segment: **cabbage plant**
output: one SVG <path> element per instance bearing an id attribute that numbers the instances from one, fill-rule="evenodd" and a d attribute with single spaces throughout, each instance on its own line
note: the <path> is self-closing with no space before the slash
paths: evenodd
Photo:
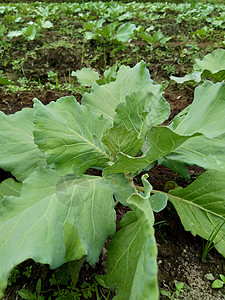
<path id="1" fill-rule="evenodd" d="M 123 43 L 128 42 L 130 38 L 134 35 L 134 31 L 136 27 L 136 24 L 126 23 L 123 24 L 118 27 L 118 23 L 117 21 L 107 24 L 109 25 L 102 26 L 105 21 L 104 19 L 101 19 L 97 21 L 92 21 L 84 23 L 84 37 L 86 41 L 89 40 L 95 40 L 101 43 Z"/>
<path id="2" fill-rule="evenodd" d="M 90 265 L 96 264 L 106 240 L 110 237 L 106 264 L 107 272 L 106 276 L 98 276 L 97 280 L 107 287 L 116 291 L 115 299 L 155 300 L 159 298 L 157 282 L 157 249 L 154 233 L 154 212 L 158 212 L 166 207 L 168 199 L 174 206 L 185 229 L 193 234 L 207 239 L 214 228 L 225 220 L 225 191 L 224 187 L 225 165 L 225 82 L 220 82 L 215 84 L 208 81 L 196 88 L 193 103 L 166 126 L 161 125 L 170 116 L 170 106 L 164 98 L 161 85 L 154 84 L 144 62 L 140 62 L 133 68 L 122 65 L 116 75 L 115 81 L 101 85 L 94 83 L 90 92 L 83 95 L 81 106 L 73 96 L 63 97 L 46 105 L 34 98 L 34 108 L 25 108 L 15 114 L 7 115 L 0 113 L 0 167 L 10 172 L 16 180 L 9 178 L 0 184 L 0 299 L 4 294 L 4 290 L 7 286 L 7 280 L 13 267 L 30 258 L 43 264 L 49 264 L 52 269 L 57 268 L 66 262 L 79 260 L 84 257 Z M 146 174 L 142 176 L 143 187 L 135 185 L 133 178 L 144 171 L 148 172 L 157 161 L 188 177 L 187 165 L 198 165 L 207 170 L 186 188 L 177 188 L 168 192 L 153 190 Z M 116 213 L 115 206 L 117 202 L 130 208 L 120 222 L 120 228 L 116 233 Z M 215 238 L 215 247 L 225 257 L 225 228 L 222 228 Z M 99 169 L 99 176 L 91 175 L 90 168 Z"/>

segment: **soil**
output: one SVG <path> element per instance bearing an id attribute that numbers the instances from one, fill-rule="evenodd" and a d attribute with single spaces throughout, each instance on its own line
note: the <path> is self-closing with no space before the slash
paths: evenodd
<path id="1" fill-rule="evenodd" d="M 202 254 L 204 241 L 199 237 L 193 237 L 189 232 L 185 232 L 181 223 L 173 207 L 169 207 L 160 213 L 155 215 L 156 223 L 164 220 L 164 223 L 155 226 L 156 239 L 158 248 L 159 288 L 173 293 L 175 290 L 175 283 L 183 282 L 185 287 L 179 296 L 170 299 L 200 300 L 201 299 L 208 300 L 225 299 L 225 288 L 218 290 L 214 290 L 210 288 L 211 284 L 213 280 L 219 278 L 219 274 L 225 274 L 225 259 L 213 249 L 207 257 L 207 261 L 203 262 L 201 258 Z M 39 49 L 45 42 L 38 40 L 29 44 L 36 55 L 28 56 L 23 65 L 23 71 L 27 78 L 39 79 L 43 85 L 47 78 L 47 71 L 50 69 L 59 74 L 59 81 L 63 81 L 66 75 L 67 79 L 69 70 L 76 70 L 81 68 L 80 55 L 76 50 L 63 47 L 59 47 L 55 49 Z M 45 87 L 42 89 L 21 91 L 14 93 L 4 90 L 0 90 L 0 110 L 7 114 L 15 113 L 25 107 L 32 107 L 34 98 L 37 98 L 45 104 L 54 101 L 62 96 L 73 95 L 80 102 L 81 98 L 81 94 L 60 90 L 53 90 Z M 29 260 L 18 266 L 19 273 L 23 274 L 27 267 L 32 266 L 31 277 L 25 276 L 19 276 L 15 283 L 9 285 L 5 293 L 4 300 L 22 299 L 18 296 L 17 291 L 23 288 L 35 291 L 37 281 L 40 277 L 42 281 L 42 293 L 46 299 L 52 294 L 55 288 L 50 285 L 49 280 L 53 274 L 60 274 L 63 267 L 56 270 L 50 270 L 48 266 L 44 266 Z M 180 186 L 184 187 L 197 178 L 204 170 L 196 167 L 190 167 L 190 172 L 191 178 L 188 182 L 179 175 L 162 166 L 156 165 L 149 173 L 149 180 L 155 190 L 164 190 L 165 186 L 168 181 L 174 181 Z M 182 89 L 175 84 L 169 84 L 165 90 L 164 96 L 171 106 L 171 111 L 170 120 L 193 101 L 194 92 L 194 88 L 190 86 Z M 84 282 L 88 282 L 92 283 L 94 274 L 105 274 L 105 260 L 107 253 L 107 243 L 98 261 L 94 266 L 89 266 L 85 261 L 81 269 L 78 287 Z M 160 66 L 164 63 L 162 62 L 153 61 L 149 66 L 154 81 L 160 82 L 169 76 L 164 71 Z M 123 217 L 128 209 L 119 204 L 116 209 L 118 221 Z M 25 53 L 11 49 L 11 54 L 14 59 L 21 59 Z M 93 67 L 101 72 L 104 62 L 99 58 L 94 63 Z M 11 176 L 11 174 L 1 170 L 0 176 L 1 181 Z M 89 48 L 88 53 L 89 57 L 97 54 L 93 51 L 95 45 Z M 133 65 L 137 55 L 134 52 L 131 56 L 130 64 Z M 118 52 L 116 57 L 111 60 L 124 59 L 124 54 L 120 57 L 120 52 Z M 45 38 L 49 40 L 56 38 L 48 33 Z M 175 66 L 178 74 L 180 65 L 175 62 Z M 10 72 L 13 72 L 12 66 L 8 65 Z M 95 174 L 95 171 L 89 170 L 89 174 Z M 169 299 L 165 296 L 161 296 L 160 299 Z M 19 78 L 19 74 L 14 74 L 15 78 Z M 202 46 L 207 48 L 208 44 Z M 149 61 L 146 55 L 145 60 Z M 140 181 L 140 177 L 135 180 Z M 182 70 L 179 74 L 183 75 Z"/>

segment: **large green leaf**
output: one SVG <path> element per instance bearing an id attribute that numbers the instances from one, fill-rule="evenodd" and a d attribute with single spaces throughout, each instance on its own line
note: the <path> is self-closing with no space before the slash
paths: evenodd
<path id="1" fill-rule="evenodd" d="M 160 158 L 167 155 L 175 150 L 179 147 L 187 140 L 194 137 L 190 136 L 183 136 L 177 134 L 167 127 L 153 127 L 150 131 L 147 141 L 149 148 L 143 156 L 139 157 L 132 157 L 123 153 L 119 153 L 117 156 L 117 160 L 114 164 L 110 163 L 110 165 L 105 168 L 104 173 L 105 174 L 126 172 L 131 173 L 139 172 L 149 166 L 154 162 Z"/>
<path id="2" fill-rule="evenodd" d="M 223 77 L 225 74 L 225 50 L 223 49 L 216 49 L 211 53 L 205 56 L 204 57 L 202 60 L 198 59 L 196 59 L 196 62 L 194 66 L 194 69 L 198 71 L 204 71 L 204 70 L 209 72 L 208 74 L 210 77 L 210 73 L 215 76 L 215 74 L 221 72 L 219 71 L 223 71 Z"/>
<path id="3" fill-rule="evenodd" d="M 177 81 L 175 82 L 182 83 L 188 81 L 194 81 L 199 82 L 203 79 L 209 77 L 213 79 L 218 82 L 218 81 L 222 81 L 225 80 L 225 50 L 223 49 L 218 49 L 216 50 L 215 50 L 211 53 L 206 55 L 202 60 L 198 59 L 195 60 L 196 62 L 193 67 L 194 71 L 190 74 L 188 74 L 183 77 L 178 78 L 180 77 L 171 76 L 171 79 Z"/>
<path id="4" fill-rule="evenodd" d="M 212 138 L 225 133 L 225 83 L 221 83 L 213 84 L 212 82 L 206 81 L 203 85 L 196 88 L 195 91 L 194 100 L 190 107 L 189 111 L 176 128 L 175 131 L 179 134 L 192 134 L 196 132 L 200 132 L 209 138 Z"/>
<path id="5" fill-rule="evenodd" d="M 209 139 L 204 136 L 196 136 L 186 141 L 171 153 L 166 156 L 166 162 L 164 161 L 161 163 L 164 165 L 179 173 L 180 173 L 178 169 L 174 169 L 179 167 L 183 168 L 185 164 L 190 165 L 196 165 L 208 170 L 212 170 L 225 171 L 225 133 L 219 136 L 211 139 Z"/>
<path id="6" fill-rule="evenodd" d="M 217 225 L 221 225 L 225 219 L 225 186 L 224 184 L 225 172 L 211 171 L 207 171 L 185 189 L 180 188 L 170 191 L 168 195 L 169 199 L 173 204 L 177 211 L 186 231 L 190 231 L 193 235 L 197 234 L 208 240 L 210 235 L 216 227 Z M 225 226 L 223 226 L 214 240 L 216 249 L 225 257 Z"/>
<path id="7" fill-rule="evenodd" d="M 40 263 L 49 264 L 52 268 L 56 268 L 67 261 L 80 259 L 81 257 L 86 256 L 89 263 L 94 265 L 100 254 L 103 246 L 109 235 L 115 232 L 115 215 L 113 194 L 114 192 L 107 180 L 102 177 L 84 175 L 77 179 L 72 175 L 64 177 L 59 175 L 56 171 L 49 169 L 42 169 L 31 174 L 24 182 L 20 197 L 5 197 L 3 200 L 3 208 L 0 213 L 0 255 L 1 259 L 0 270 L 0 297 L 2 296 L 2 292 L 6 286 L 9 273 L 14 266 L 29 258 L 31 258 Z"/>
<path id="8" fill-rule="evenodd" d="M 154 225 L 154 218 L 149 199 L 151 187 L 145 183 L 146 190 L 146 194 L 142 196 L 136 193 L 131 195 L 128 201 L 129 204 L 134 211 L 127 213 L 120 223 L 121 228 L 112 238 L 110 244 L 109 242 L 107 259 L 106 263 L 107 273 L 104 279 L 105 284 L 112 289 L 115 289 L 118 293 L 114 299 L 122 300 L 126 299 L 135 300 L 157 300 L 159 295 L 157 284 L 157 261 L 156 263 L 157 249 L 154 234 L 153 223 Z"/>
<path id="9" fill-rule="evenodd" d="M 133 131 L 137 133 L 137 138 L 143 137 L 145 138 L 151 127 L 154 126 L 159 125 L 165 121 L 169 117 L 170 113 L 170 107 L 168 102 L 162 97 L 156 96 L 150 92 L 146 91 L 141 91 L 132 94 L 126 97 L 124 102 L 118 104 L 116 108 L 116 114 L 114 120 L 114 125 L 126 128 Z"/>
<path id="10" fill-rule="evenodd" d="M 42 166 L 46 165 L 45 155 L 38 149 L 37 145 L 35 145 L 33 135 L 33 116 L 34 114 L 33 109 L 26 108 L 18 112 L 13 115 L 6 115 L 2 112 L 0 112 L 0 165 L 4 170 L 9 171 L 20 181 L 24 180 L 31 173 L 35 170 L 37 166 Z"/>
<path id="11" fill-rule="evenodd" d="M 119 27 L 116 32 L 116 33 L 113 38 L 121 42 L 126 42 L 131 38 L 136 27 L 136 25 L 135 24 L 125 23 L 120 26 Z"/>
<path id="12" fill-rule="evenodd" d="M 17 182 L 13 179 L 11 178 L 9 178 L 0 183 L 0 210 L 2 207 L 2 202 L 1 204 L 2 199 L 6 196 L 15 196 L 19 197 L 22 186 L 22 183 Z"/>
<path id="13" fill-rule="evenodd" d="M 82 68 L 81 70 L 77 70 L 75 73 L 74 70 L 71 74 L 71 76 L 76 76 L 79 83 L 84 86 L 92 86 L 98 79 L 99 81 L 99 74 L 90 68 Z"/>
<path id="14" fill-rule="evenodd" d="M 101 86 L 93 84 L 91 93 L 85 93 L 82 100 L 82 104 L 90 106 L 101 115 L 103 114 L 108 119 L 113 123 L 113 120 L 115 113 L 116 106 L 121 102 L 125 101 L 125 97 L 135 92 L 142 91 L 149 91 L 153 93 L 157 97 L 161 98 L 162 94 L 162 87 L 159 85 L 154 85 L 149 73 L 146 67 L 144 62 L 142 61 L 132 68 L 125 66 L 121 66 L 119 70 L 115 81 Z"/>
<path id="15" fill-rule="evenodd" d="M 206 136 L 196 136 L 186 141 L 172 153 L 161 159 L 159 162 L 174 171 L 181 174 L 188 179 L 189 175 L 186 165 L 197 165 L 209 170 L 214 170 L 223 171 L 225 168 L 225 129 L 224 125 L 225 105 L 225 83 L 220 83 L 214 84 L 210 82 L 206 82 L 201 86 L 195 89 L 195 95 L 193 103 L 171 121 L 170 126 L 176 133 L 183 134 L 192 134 L 195 132 L 201 132 Z"/>
<path id="16" fill-rule="evenodd" d="M 56 168 L 64 175 L 72 172 L 78 175 L 82 174 L 90 167 L 103 167 L 110 158 L 103 143 L 101 141 L 103 133 L 110 125 L 105 118 L 97 116 L 91 112 L 90 108 L 80 105 L 73 96 L 59 98 L 56 102 L 52 102 L 46 106 L 36 99 L 35 101 L 35 131 L 34 129 L 35 142 L 41 150 L 46 153 L 47 162 L 50 164 L 54 163 Z"/>

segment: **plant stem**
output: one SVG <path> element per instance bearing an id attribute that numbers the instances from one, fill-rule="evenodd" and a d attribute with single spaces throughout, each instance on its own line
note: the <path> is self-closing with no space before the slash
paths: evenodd
<path id="1" fill-rule="evenodd" d="M 107 62 L 106 55 L 105 44 L 104 46 L 103 44 L 103 49 L 104 63 L 104 72 L 106 69 Z"/>
<path id="2" fill-rule="evenodd" d="M 85 39 L 83 39 L 82 51 L 81 62 L 81 68 L 82 66 L 84 61 L 84 57 L 85 43 Z"/>
<path id="3" fill-rule="evenodd" d="M 144 192 L 144 187 L 136 185 L 135 186 L 136 190 L 140 192 Z M 154 194 L 160 191 L 157 190 L 151 190 L 151 194 L 152 193 Z M 166 194 L 168 193 L 162 192 L 161 191 L 159 192 Z"/>

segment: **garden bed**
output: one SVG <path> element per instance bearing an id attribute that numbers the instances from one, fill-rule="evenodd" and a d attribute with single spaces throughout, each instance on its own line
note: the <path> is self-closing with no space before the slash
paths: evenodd
<path id="1" fill-rule="evenodd" d="M 181 76 L 191 72 L 195 59 L 200 58 L 216 49 L 224 47 L 223 35 L 225 23 L 220 17 L 224 10 L 224 5 L 204 5 L 146 4 L 138 8 L 137 4 L 100 3 L 50 4 L 39 3 L 2 5 L 0 18 L 2 31 L 0 71 L 11 82 L 0 90 L 0 110 L 6 114 L 13 114 L 27 107 L 33 107 L 33 99 L 37 98 L 45 105 L 64 96 L 73 96 L 81 104 L 83 95 L 92 89 L 87 85 L 80 85 L 72 72 L 86 67 L 94 70 L 104 77 L 104 72 L 118 62 L 118 66 L 127 65 L 133 68 L 140 61 L 144 60 L 154 82 L 162 85 L 164 89 L 163 97 L 171 106 L 170 116 L 163 124 L 164 126 L 193 101 L 196 83 L 187 83 L 181 86 L 170 79 L 170 75 Z M 158 265 L 158 279 L 159 289 L 168 292 L 167 296 L 160 295 L 160 299 L 203 299 L 208 300 L 225 299 L 225 289 L 212 289 L 211 284 L 221 274 L 225 274 L 225 259 L 213 248 L 203 262 L 202 255 L 206 240 L 198 236 L 194 237 L 191 233 L 185 230 L 173 206 L 169 204 L 167 208 L 155 214 L 155 234 L 158 251 L 157 259 Z M 107 299 L 112 299 L 116 291 L 110 292 L 95 281 L 95 274 L 106 274 L 105 262 L 109 237 L 98 260 L 92 267 L 86 261 L 81 268 L 76 288 L 73 285 L 71 268 L 79 267 L 66 264 L 52 271 L 48 265 L 42 265 L 30 259 L 25 261 L 13 270 L 3 300 L 22 299 L 18 294 L 19 290 L 24 289 L 35 293 L 37 282 L 41 279 L 41 295 L 46 299 Z M 172 182 L 184 188 L 199 177 L 205 170 L 198 166 L 189 166 L 190 179 L 186 179 L 165 167 L 156 163 L 153 168 L 138 175 L 134 180 L 135 184 L 142 185 L 141 176 L 148 172 L 148 179 L 154 190 L 168 191 L 167 182 Z M 129 37 L 125 43 L 115 38 L 119 36 L 118 32 L 98 36 L 97 22 L 103 18 L 105 27 L 119 19 L 115 28 L 126 22 L 136 25 L 136 29 L 126 33 Z M 117 230 L 119 230 L 118 224 L 129 209 L 118 202 L 116 207 L 117 217 Z M 1 170 L 0 175 L 1 182 L 8 178 L 14 178 L 11 173 Z M 90 168 L 85 174 L 96 176 L 101 175 L 101 171 Z M 27 26 L 34 26 L 28 30 L 22 30 Z M 143 31 L 151 36 L 142 36 Z"/>

